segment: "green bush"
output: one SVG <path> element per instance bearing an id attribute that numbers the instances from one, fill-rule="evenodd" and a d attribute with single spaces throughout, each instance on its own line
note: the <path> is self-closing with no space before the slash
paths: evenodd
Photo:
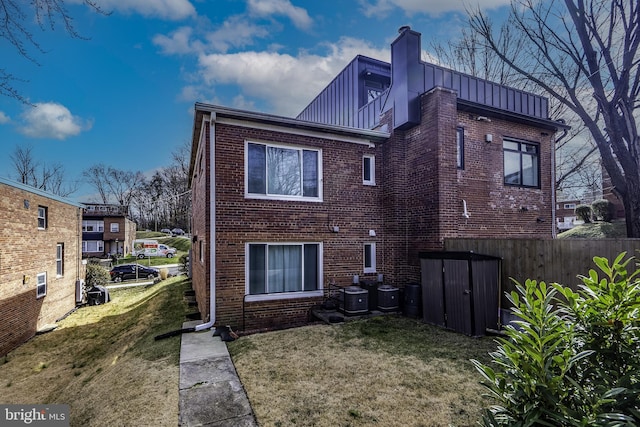
<path id="1" fill-rule="evenodd" d="M 86 267 L 85 282 L 85 287 L 90 288 L 94 286 L 104 285 L 111 280 L 109 272 L 105 268 L 98 264 L 94 263 L 88 263 Z"/>
<path id="2" fill-rule="evenodd" d="M 498 403 L 485 411 L 482 422 L 486 426 L 640 426 L 640 283 L 636 278 L 637 273 L 629 274 L 626 267 L 630 260 L 622 261 L 626 253 L 621 253 L 610 266 L 608 259 L 595 257 L 594 261 L 604 276 L 591 269 L 588 277 L 581 277 L 583 283 L 578 292 L 554 283 L 549 286 L 542 282 L 527 280 L 524 286 L 518 283 L 516 289 L 507 296 L 520 320 L 506 327 L 507 338 L 500 339 L 498 350 L 492 353 L 493 367 L 474 360 L 474 364 L 483 377 L 482 383 Z"/>
<path id="3" fill-rule="evenodd" d="M 590 223 L 591 221 L 591 206 L 585 204 L 581 204 L 577 206 L 576 205 L 575 212 L 576 216 L 580 219 L 586 223 Z"/>
<path id="4" fill-rule="evenodd" d="M 609 200 L 603 199 L 599 199 L 592 202 L 591 207 L 593 214 L 596 218 L 606 222 L 611 222 L 613 215 L 613 204 Z"/>

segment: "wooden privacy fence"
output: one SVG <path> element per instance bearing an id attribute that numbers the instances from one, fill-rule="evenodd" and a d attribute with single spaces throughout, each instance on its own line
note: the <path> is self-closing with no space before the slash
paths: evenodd
<path id="1" fill-rule="evenodd" d="M 626 258 L 633 256 L 640 262 L 640 239 L 556 239 L 552 240 L 532 239 L 446 239 L 444 246 L 446 251 L 471 251 L 475 253 L 499 257 L 503 259 L 502 268 L 502 293 L 516 289 L 510 277 L 523 284 L 528 278 L 549 283 L 556 282 L 575 290 L 581 282 L 578 275 L 587 275 L 590 269 L 599 270 L 592 261 L 595 256 L 605 257 L 612 261 L 622 252 L 627 252 Z M 632 271 L 636 268 L 636 264 L 633 260 L 627 268 Z M 505 306 L 506 301 L 503 296 L 503 308 L 510 308 Z"/>

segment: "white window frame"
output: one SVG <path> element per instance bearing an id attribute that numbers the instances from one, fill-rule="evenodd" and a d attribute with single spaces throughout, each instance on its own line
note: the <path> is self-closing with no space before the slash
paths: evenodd
<path id="1" fill-rule="evenodd" d="M 363 246 L 363 273 L 376 273 L 377 269 L 376 262 L 376 242 L 366 242 Z M 367 252 L 370 251 L 369 256 L 371 263 L 368 267 L 366 263 L 367 257 Z"/>
<path id="2" fill-rule="evenodd" d="M 48 273 L 44 272 L 42 273 L 38 273 L 36 276 L 36 298 L 38 299 L 43 297 L 46 296 L 47 292 L 47 274 Z"/>
<path id="3" fill-rule="evenodd" d="M 38 228 L 39 230 L 43 230 L 47 228 L 48 224 L 47 215 L 47 207 L 43 206 L 38 206 Z M 42 225 L 41 227 L 41 223 L 42 221 Z"/>
<path id="4" fill-rule="evenodd" d="M 456 127 L 456 163 L 457 169 L 464 169 L 464 127 Z"/>
<path id="5" fill-rule="evenodd" d="M 100 240 L 89 240 L 87 241 L 82 241 L 82 251 L 83 253 L 104 252 L 104 241 Z M 89 243 L 93 243 L 95 242 L 96 244 L 96 250 L 88 250 L 88 247 Z"/>
<path id="6" fill-rule="evenodd" d="M 376 181 L 375 176 L 376 176 L 375 159 L 375 155 L 367 154 L 363 155 L 362 168 L 362 173 L 363 185 L 367 185 L 374 186 L 376 185 Z M 369 165 L 369 175 L 368 179 L 365 175 L 365 170 L 366 170 L 365 166 L 368 161 Z"/>
<path id="7" fill-rule="evenodd" d="M 110 232 L 113 233 L 119 233 L 119 223 L 115 222 L 117 223 L 110 223 Z"/>
<path id="8" fill-rule="evenodd" d="M 104 221 L 98 220 L 83 220 L 82 223 L 82 231 L 85 232 L 103 232 L 104 230 Z M 88 230 L 89 227 L 95 228 L 92 230 Z"/>
<path id="9" fill-rule="evenodd" d="M 262 301 L 266 301 L 301 298 L 320 297 L 324 295 L 323 286 L 323 242 L 246 242 L 245 247 L 245 301 L 249 302 Z M 318 275 L 317 279 L 318 289 L 311 291 L 306 291 L 284 292 L 265 294 L 250 294 L 250 280 L 249 275 L 250 263 L 249 261 L 250 245 L 268 245 L 282 246 L 287 245 L 298 246 L 309 245 L 311 244 L 318 245 Z"/>
<path id="10" fill-rule="evenodd" d="M 565 203 L 564 205 L 564 209 L 574 209 L 576 208 L 576 204 L 574 203 Z"/>
<path id="11" fill-rule="evenodd" d="M 64 274 L 64 244 L 62 243 L 57 243 L 56 246 L 56 276 L 61 278 Z"/>
<path id="12" fill-rule="evenodd" d="M 322 149 L 295 145 L 282 144 L 252 140 L 245 140 L 244 153 L 244 172 L 245 198 L 295 201 L 314 202 L 323 202 L 323 192 Z M 318 196 L 314 197 L 299 195 L 290 195 L 254 193 L 249 193 L 249 144 L 262 145 L 266 147 L 278 148 L 291 150 L 306 151 L 313 151 L 317 153 L 317 174 Z M 268 183 L 264 184 L 268 187 Z"/>

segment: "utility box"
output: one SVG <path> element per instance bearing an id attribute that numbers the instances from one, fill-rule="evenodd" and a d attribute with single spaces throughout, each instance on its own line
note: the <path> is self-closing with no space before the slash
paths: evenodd
<path id="1" fill-rule="evenodd" d="M 423 312 L 423 321 L 472 336 L 484 336 L 487 330 L 500 330 L 500 303 L 502 258 L 468 252 L 444 252 L 426 252 L 420 253 Z"/>
<path id="2" fill-rule="evenodd" d="M 339 290 L 339 309 L 346 315 L 359 315 L 369 313 L 368 304 L 368 291 L 357 286 L 349 286 Z"/>

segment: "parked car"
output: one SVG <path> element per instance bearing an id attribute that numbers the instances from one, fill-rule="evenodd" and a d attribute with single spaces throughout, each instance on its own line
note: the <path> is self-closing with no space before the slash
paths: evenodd
<path id="1" fill-rule="evenodd" d="M 115 266 L 109 273 L 113 282 L 120 282 L 124 280 L 142 278 L 146 278 L 150 280 L 154 279 L 159 276 L 159 270 L 154 268 L 147 267 L 137 264 L 124 264 Z"/>
<path id="2" fill-rule="evenodd" d="M 167 228 L 163 228 L 165 229 L 161 229 L 160 232 L 163 233 L 168 234 L 172 234 L 171 230 Z"/>
<path id="3" fill-rule="evenodd" d="M 179 228 L 175 228 L 171 230 L 171 233 L 174 235 L 184 235 L 185 233 L 183 229 Z"/>

